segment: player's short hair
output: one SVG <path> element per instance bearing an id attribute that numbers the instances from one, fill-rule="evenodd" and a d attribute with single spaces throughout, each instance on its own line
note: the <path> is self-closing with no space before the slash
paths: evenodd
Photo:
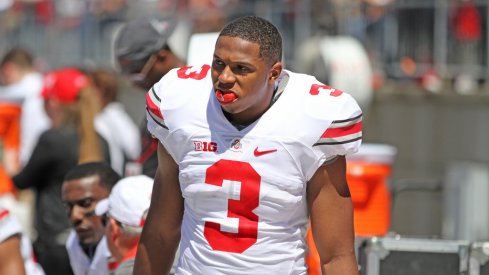
<path id="1" fill-rule="evenodd" d="M 219 36 L 237 37 L 247 41 L 259 44 L 260 48 L 260 54 L 265 60 L 271 64 L 281 61 L 282 57 L 282 38 L 278 29 L 270 22 L 260 17 L 254 16 L 244 16 L 234 20 L 225 26 L 220 33 Z"/>
<path id="2" fill-rule="evenodd" d="M 79 164 L 67 172 L 64 178 L 64 181 L 67 181 L 79 179 L 96 175 L 100 178 L 100 185 L 105 188 L 109 191 L 111 191 L 113 187 L 121 178 L 121 177 L 108 163 L 104 162 L 88 162 L 86 163 Z"/>

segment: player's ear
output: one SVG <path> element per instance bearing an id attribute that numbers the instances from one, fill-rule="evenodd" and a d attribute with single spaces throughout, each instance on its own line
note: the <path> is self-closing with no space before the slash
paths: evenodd
<path id="1" fill-rule="evenodd" d="M 120 236 L 122 232 L 121 233 L 122 229 L 121 226 L 117 223 L 115 219 L 111 218 L 109 218 L 110 225 L 110 229 L 112 240 L 114 241 Z"/>
<path id="2" fill-rule="evenodd" d="M 270 75 L 269 79 L 272 80 L 277 80 L 281 73 L 283 68 L 282 67 L 282 63 L 280 62 L 276 62 L 272 67 L 270 71 Z"/>

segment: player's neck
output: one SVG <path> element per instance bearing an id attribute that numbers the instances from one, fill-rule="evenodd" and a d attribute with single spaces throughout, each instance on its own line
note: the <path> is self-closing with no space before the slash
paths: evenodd
<path id="1" fill-rule="evenodd" d="M 238 122 L 234 119 L 233 120 L 232 114 L 231 114 L 227 112 L 223 109 L 222 110 L 224 114 L 224 115 L 227 119 L 236 129 L 241 130 L 245 128 L 250 125 L 250 124 L 254 122 L 254 120 L 249 122 L 242 123 Z"/>
<path id="2" fill-rule="evenodd" d="M 252 110 L 247 110 L 248 114 L 242 113 L 238 113 L 234 114 L 227 112 L 223 109 L 222 110 L 224 114 L 227 119 L 236 129 L 241 130 L 245 128 L 256 121 L 258 119 L 269 109 L 272 104 L 273 100 L 273 96 L 275 92 L 275 90 L 274 90 L 270 97 L 268 105 L 267 105 L 263 107 L 256 108 L 255 110 L 251 111 Z"/>

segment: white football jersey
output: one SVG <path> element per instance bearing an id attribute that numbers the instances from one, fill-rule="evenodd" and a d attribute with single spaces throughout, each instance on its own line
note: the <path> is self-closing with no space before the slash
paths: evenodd
<path id="1" fill-rule="evenodd" d="M 12 215 L 9 210 L 0 206 L 0 243 L 15 235 L 20 233 L 21 239 L 21 253 L 24 260 L 24 264 L 26 275 L 43 275 L 45 274 L 41 266 L 37 262 L 34 255 L 31 241 L 28 236 L 24 233 L 23 229 L 20 223 L 15 216 Z"/>
<path id="2" fill-rule="evenodd" d="M 198 67 L 185 67 L 172 70 L 147 93 L 148 129 L 165 147 L 179 166 L 179 180 L 185 206 L 177 274 L 305 274 L 306 230 L 308 219 L 306 196 L 306 184 L 324 162 L 338 155 L 345 155 L 357 151 L 361 142 L 361 110 L 350 95 L 322 84 L 312 76 L 284 71 L 280 79 L 288 82 L 278 100 L 257 120 L 242 130 L 235 128 L 226 118 L 215 96 L 210 75 L 210 65 Z"/>

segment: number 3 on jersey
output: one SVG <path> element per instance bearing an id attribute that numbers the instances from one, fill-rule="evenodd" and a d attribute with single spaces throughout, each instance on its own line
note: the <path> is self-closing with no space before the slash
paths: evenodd
<path id="1" fill-rule="evenodd" d="M 222 232 L 219 223 L 211 222 L 205 222 L 204 235 L 211 247 L 215 250 L 238 253 L 242 253 L 257 241 L 258 225 L 258 216 L 252 212 L 259 204 L 259 197 L 261 178 L 254 168 L 249 163 L 224 159 L 218 161 L 207 169 L 205 183 L 213 185 L 222 186 L 224 180 L 237 181 L 241 182 L 240 199 L 238 200 L 228 199 L 228 212 L 227 216 L 230 218 L 239 218 L 238 233 Z"/>
<path id="2" fill-rule="evenodd" d="M 182 79 L 191 79 L 200 80 L 204 78 L 207 74 L 210 68 L 210 66 L 206 64 L 201 66 L 201 68 L 194 67 L 192 66 L 188 66 L 180 68 L 177 71 L 177 76 Z"/>

